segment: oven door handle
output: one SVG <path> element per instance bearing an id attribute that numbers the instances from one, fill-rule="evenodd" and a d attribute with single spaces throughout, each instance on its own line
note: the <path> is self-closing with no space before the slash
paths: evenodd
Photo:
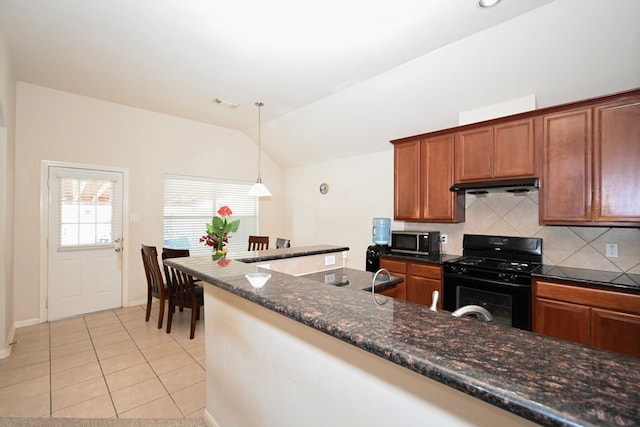
<path id="1" fill-rule="evenodd" d="M 496 285 L 505 286 L 513 288 L 526 289 L 531 287 L 531 284 L 517 284 L 506 282 L 485 279 L 472 276 L 461 275 L 454 273 L 444 273 L 444 284 L 446 285 L 447 279 L 452 279 L 458 281 L 463 280 L 461 281 L 481 283 L 492 285 L 494 286 Z"/>

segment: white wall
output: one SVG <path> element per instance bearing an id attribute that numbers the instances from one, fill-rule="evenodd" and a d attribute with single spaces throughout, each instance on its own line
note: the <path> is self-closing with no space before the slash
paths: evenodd
<path id="1" fill-rule="evenodd" d="M 389 150 L 372 154 L 347 158 L 289 169 L 284 172 L 287 185 L 285 208 L 286 215 L 284 224 L 287 236 L 292 236 L 292 245 L 299 246 L 313 244 L 333 244 L 350 246 L 350 250 L 347 261 L 347 267 L 365 269 L 364 258 L 366 247 L 372 243 L 372 217 L 384 217 L 393 218 L 393 150 Z M 323 196 L 319 191 L 320 183 L 328 183 L 329 192 Z"/>
<path id="2" fill-rule="evenodd" d="M 13 253 L 12 249 L 14 232 L 13 231 L 13 212 L 14 204 L 13 200 L 14 192 L 13 188 L 14 174 L 14 127 L 15 105 L 15 81 L 2 34 L 0 34 L 0 358 L 9 355 L 9 343 L 12 339 L 14 310 L 13 305 Z"/>
<path id="3" fill-rule="evenodd" d="M 23 322 L 36 321 L 39 317 L 40 291 L 41 280 L 47 272 L 38 269 L 41 254 L 38 250 L 42 230 L 40 226 L 41 162 L 45 160 L 112 166 L 129 170 L 129 194 L 127 212 L 140 214 L 141 221 L 129 223 L 129 234 L 124 236 L 125 269 L 128 273 L 128 301 L 139 302 L 146 299 L 146 283 L 139 253 L 140 243 L 162 246 L 163 210 L 163 177 L 165 173 L 254 181 L 257 173 L 257 154 L 255 144 L 243 133 L 227 129 L 138 109 L 19 82 L 17 90 L 16 160 L 15 281 L 21 285 L 14 292 L 15 320 Z M 260 232 L 273 236 L 282 234 L 282 196 L 283 190 L 281 173 L 268 156 L 262 156 L 263 179 L 274 195 L 271 199 L 262 199 Z"/>
<path id="4" fill-rule="evenodd" d="M 310 106 L 298 114 L 317 116 L 318 133 L 327 128 L 343 144 L 362 143 L 379 144 L 381 138 L 388 140 L 456 126 L 460 112 L 535 93 L 540 108 L 640 87 L 640 2 L 625 0 L 603 2 L 576 0 L 558 0 L 522 16 L 442 49 Z M 363 269 L 366 246 L 370 244 L 372 217 L 393 217 L 393 160 L 392 145 L 386 151 L 285 170 L 287 184 L 286 207 L 288 232 L 294 241 L 310 242 L 317 239 L 325 243 L 344 244 L 351 246 L 348 266 Z M 454 238 L 447 250 L 458 255 L 461 251 L 461 237 L 464 232 L 503 231 L 525 236 L 539 233 L 549 240 L 545 248 L 556 248 L 546 262 L 577 267 L 638 272 L 632 257 L 638 255 L 638 230 L 597 228 L 542 228 L 538 226 L 502 227 L 475 218 L 467 212 L 467 222 L 461 225 L 425 224 L 408 224 L 407 227 L 448 231 Z M 341 132 L 341 128 L 331 124 L 348 121 L 350 115 L 369 118 L 379 133 L 371 135 L 371 129 L 363 128 L 358 136 Z M 610 237 L 618 240 L 625 257 L 616 264 L 601 256 L 602 242 Z M 325 180 L 332 188 L 327 196 L 320 196 L 316 187 Z M 527 213 L 527 222 L 537 219 L 537 200 Z M 497 208 L 497 224 L 506 213 Z M 495 205 L 501 202 L 491 199 L 486 202 Z M 591 255 L 595 256 L 595 263 L 588 262 Z M 403 228 L 406 224 L 400 223 L 392 227 Z M 386 112 L 386 118 L 381 119 L 380 112 Z M 314 129 L 306 129 L 307 134 L 313 134 Z"/>

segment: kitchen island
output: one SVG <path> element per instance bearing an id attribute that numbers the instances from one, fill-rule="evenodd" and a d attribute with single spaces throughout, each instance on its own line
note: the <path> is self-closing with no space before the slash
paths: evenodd
<path id="1" fill-rule="evenodd" d="M 347 425 L 351 426 L 404 425 L 509 425 L 638 425 L 640 421 L 640 360 L 523 331 L 466 318 L 453 318 L 449 313 L 430 311 L 427 307 L 379 296 L 386 304 L 375 305 L 370 294 L 357 288 L 325 285 L 321 281 L 274 272 L 261 290 L 253 289 L 244 274 L 262 270 L 256 265 L 234 261 L 226 267 L 220 267 L 207 256 L 165 261 L 204 281 L 207 366 L 207 422 L 222 427 L 241 425 Z"/>

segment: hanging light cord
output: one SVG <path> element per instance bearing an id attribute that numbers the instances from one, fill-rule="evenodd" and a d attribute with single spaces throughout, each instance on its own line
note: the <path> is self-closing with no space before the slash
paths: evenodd
<path id="1" fill-rule="evenodd" d="M 261 180 L 261 109 L 264 105 L 264 103 L 262 102 L 255 102 L 255 104 L 258 108 L 259 127 L 258 128 L 258 177 L 257 182 L 259 183 L 263 182 Z"/>

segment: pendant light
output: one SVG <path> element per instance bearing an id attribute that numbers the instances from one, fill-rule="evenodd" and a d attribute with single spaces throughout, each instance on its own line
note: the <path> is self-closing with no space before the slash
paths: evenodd
<path id="1" fill-rule="evenodd" d="M 262 182 L 260 173 L 261 161 L 261 109 L 265 104 L 262 102 L 255 102 L 255 104 L 258 108 L 258 177 L 255 183 L 247 194 L 248 196 L 263 197 L 268 197 L 272 196 L 271 192 L 267 188 Z"/>

